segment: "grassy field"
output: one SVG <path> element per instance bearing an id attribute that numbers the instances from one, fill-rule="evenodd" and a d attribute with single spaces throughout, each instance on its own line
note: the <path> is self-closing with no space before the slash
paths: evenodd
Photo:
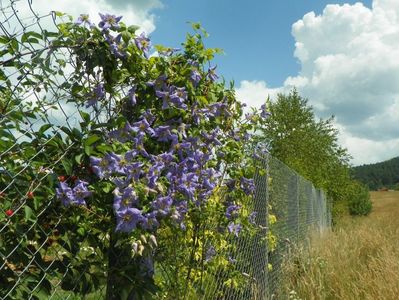
<path id="1" fill-rule="evenodd" d="M 290 299 L 343 299 L 347 300 L 380 299 L 399 299 L 399 192 L 372 192 L 371 196 L 373 203 L 373 211 L 368 217 L 348 218 L 341 220 L 333 232 L 325 234 L 322 238 L 313 238 L 312 247 L 307 250 L 301 250 L 293 256 L 294 263 L 287 264 L 286 269 L 288 275 L 285 290 L 291 294 Z"/>

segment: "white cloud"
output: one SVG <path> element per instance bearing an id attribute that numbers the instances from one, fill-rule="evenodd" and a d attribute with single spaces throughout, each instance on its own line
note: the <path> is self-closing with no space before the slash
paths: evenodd
<path id="1" fill-rule="evenodd" d="M 240 82 L 240 87 L 236 91 L 236 95 L 238 99 L 246 104 L 251 107 L 255 107 L 259 108 L 263 104 L 264 104 L 269 95 L 272 100 L 279 93 L 283 91 L 279 88 L 272 89 L 267 87 L 266 83 L 263 81 L 249 81 L 245 80 Z"/>
<path id="2" fill-rule="evenodd" d="M 340 136 L 339 141 L 342 146 L 350 150 L 350 152 L 353 157 L 352 164 L 355 165 L 374 163 L 389 159 L 398 156 L 399 142 L 399 138 L 397 138 L 385 141 L 376 141 L 371 139 L 358 137 L 354 136 L 343 127 L 342 126 L 338 126 L 340 132 Z"/>
<path id="3" fill-rule="evenodd" d="M 123 16 L 122 21 L 129 25 L 136 25 L 140 26 L 140 31 L 144 31 L 148 34 L 155 30 L 155 15 L 151 11 L 152 9 L 162 7 L 162 3 L 158 0 L 142 1 L 123 1 L 123 6 L 121 1 L 112 0 L 66 0 L 58 1 L 36 0 L 32 2 L 32 7 L 36 14 L 40 16 L 48 14 L 52 11 L 58 11 L 72 15 L 75 19 L 81 14 L 89 14 L 89 15 L 93 22 L 98 23 L 99 19 L 98 12 L 109 13 Z M 32 17 L 32 13 L 27 4 L 28 1 L 20 1 L 15 4 L 22 19 L 27 20 Z M 42 21 L 50 25 L 50 19 L 48 18 Z"/>
<path id="4" fill-rule="evenodd" d="M 339 5 L 327 5 L 320 16 L 311 12 L 292 25 L 292 34 L 296 40 L 294 55 L 302 66 L 299 74 L 287 78 L 282 87 L 276 90 L 288 90 L 295 85 L 302 96 L 307 97 L 319 116 L 324 117 L 335 115 L 338 123 L 344 131 L 341 135 L 342 140 L 354 158 L 355 164 L 386 159 L 399 154 L 399 6 L 397 0 L 374 0 L 371 10 L 360 3 Z M 238 90 L 248 90 L 248 82 L 242 82 Z M 256 86 L 267 86 L 265 82 L 257 81 Z M 253 101 L 260 97 L 259 92 Z"/>

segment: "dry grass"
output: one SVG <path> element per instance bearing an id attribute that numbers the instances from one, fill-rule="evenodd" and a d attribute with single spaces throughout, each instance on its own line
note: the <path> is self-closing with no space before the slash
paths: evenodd
<path id="1" fill-rule="evenodd" d="M 368 217 L 348 218 L 341 220 L 333 232 L 327 233 L 322 237 L 312 239 L 312 246 L 306 250 L 302 250 L 295 254 L 291 263 L 286 265 L 287 277 L 287 284 L 284 289 L 291 294 L 290 299 L 343 299 L 347 300 L 380 299 L 399 299 L 399 192 L 372 192 L 371 196 L 373 203 L 373 211 Z"/>

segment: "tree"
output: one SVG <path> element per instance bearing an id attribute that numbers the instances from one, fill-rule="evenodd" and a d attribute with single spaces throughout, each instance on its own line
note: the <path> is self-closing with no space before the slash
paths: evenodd
<path id="1" fill-rule="evenodd" d="M 350 168 L 349 162 L 350 156 L 347 151 L 338 144 L 338 131 L 333 125 L 334 117 L 325 120 L 321 119 L 317 120 L 312 108 L 308 103 L 307 99 L 300 96 L 295 88 L 287 95 L 279 94 L 275 102 L 267 101 L 266 105 L 270 113 L 270 117 L 263 120 L 264 124 L 264 128 L 260 130 L 258 137 L 258 141 L 266 141 L 269 145 L 269 150 L 272 155 L 280 160 L 309 180 L 313 182 L 316 187 L 324 189 L 333 200 L 335 215 L 340 206 L 344 203 L 349 204 L 349 193 L 352 180 L 349 172 Z"/>

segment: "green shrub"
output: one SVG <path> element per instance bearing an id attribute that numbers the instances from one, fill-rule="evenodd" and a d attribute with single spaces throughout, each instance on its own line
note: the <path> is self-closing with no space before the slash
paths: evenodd
<path id="1" fill-rule="evenodd" d="M 354 181 L 350 189 L 349 209 L 349 213 L 352 215 L 368 215 L 371 211 L 372 207 L 372 203 L 370 199 L 370 196 L 368 188 L 358 182 Z"/>

